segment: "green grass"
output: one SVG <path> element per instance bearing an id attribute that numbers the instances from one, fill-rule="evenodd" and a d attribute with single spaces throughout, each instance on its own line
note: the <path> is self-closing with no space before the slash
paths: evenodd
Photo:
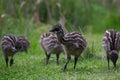
<path id="1" fill-rule="evenodd" d="M 64 54 L 61 54 L 59 62 L 60 62 L 59 66 L 56 65 L 56 59 L 55 55 L 52 55 L 51 57 L 48 65 L 45 65 L 45 56 L 44 51 L 40 48 L 39 41 L 40 35 L 44 33 L 44 32 L 48 32 L 50 28 L 49 25 L 41 25 L 43 26 L 33 28 L 30 33 L 26 34 L 29 39 L 31 43 L 31 45 L 29 49 L 28 54 L 25 54 L 24 52 L 16 54 L 14 57 L 15 59 L 15 64 L 11 67 L 6 67 L 2 51 L 0 49 L 0 80 L 119 80 L 120 78 L 120 60 L 118 60 L 117 64 L 117 68 L 115 71 L 111 62 L 110 70 L 107 69 L 107 63 L 106 56 L 103 49 L 101 45 L 101 42 L 103 34 L 85 34 L 85 38 L 87 39 L 88 43 L 89 52 L 86 50 L 82 56 L 82 58 L 79 58 L 79 60 L 76 67 L 76 70 L 73 69 L 73 61 L 74 63 L 73 56 L 67 68 L 65 71 L 62 71 L 61 69 L 65 62 L 66 61 L 65 58 Z M 89 54 L 90 53 L 94 56 L 92 57 L 86 57 L 85 55 Z M 47 31 L 46 29 L 47 27 Z"/>

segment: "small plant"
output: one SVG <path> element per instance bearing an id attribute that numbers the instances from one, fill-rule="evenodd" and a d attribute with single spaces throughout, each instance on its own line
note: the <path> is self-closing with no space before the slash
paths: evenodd
<path id="1" fill-rule="evenodd" d="M 91 46 L 88 46 L 84 52 L 83 54 L 84 58 L 90 58 L 94 57 L 95 50 L 94 46 L 94 42 L 92 42 Z"/>

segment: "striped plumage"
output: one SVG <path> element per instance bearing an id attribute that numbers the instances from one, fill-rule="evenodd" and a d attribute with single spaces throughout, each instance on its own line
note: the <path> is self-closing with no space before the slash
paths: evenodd
<path id="1" fill-rule="evenodd" d="M 30 41 L 29 43 L 28 39 L 23 36 L 18 36 L 17 39 L 18 40 L 16 44 L 16 48 L 20 51 L 25 51 L 27 54 L 27 49 L 30 45 Z"/>
<path id="2" fill-rule="evenodd" d="M 57 24 L 49 31 L 51 32 L 55 32 L 57 34 L 58 40 L 59 40 L 61 44 L 63 44 L 64 51 L 67 57 L 67 61 L 65 65 L 63 66 L 62 70 L 65 70 L 70 59 L 71 59 L 71 55 L 75 56 L 74 57 L 75 62 L 74 63 L 74 69 L 75 69 L 78 58 L 82 55 L 81 54 L 85 49 L 87 45 L 87 43 L 85 39 L 82 34 L 81 34 L 77 32 L 72 32 L 65 35 L 64 34 L 64 30 L 63 32 L 62 25 L 61 24 Z"/>
<path id="3" fill-rule="evenodd" d="M 10 66 L 12 66 L 14 61 L 13 59 L 14 54 L 21 50 L 22 47 L 22 45 L 25 45 L 23 43 L 21 43 L 21 40 L 17 38 L 17 37 L 11 34 L 10 34 L 3 37 L 2 41 L 1 41 L 2 50 L 4 54 L 4 57 L 6 62 L 6 65 L 8 66 L 9 57 L 11 57 L 11 59 L 10 59 Z M 17 45 L 20 45 L 19 47 L 21 47 L 18 49 L 18 46 Z M 22 44 L 22 45 L 21 44 Z"/>
<path id="4" fill-rule="evenodd" d="M 4 56 L 6 63 L 7 67 L 8 65 L 8 60 L 9 62 L 8 57 L 9 56 L 11 56 L 10 62 L 10 66 L 12 66 L 13 62 L 13 57 L 16 52 L 17 52 L 17 49 L 15 48 L 16 42 L 17 40 L 15 36 L 11 34 L 4 36 L 1 43 L 3 54 L 4 52 Z"/>
<path id="5" fill-rule="evenodd" d="M 13 54 L 8 52 L 16 52 L 16 50 L 15 45 L 17 40 L 15 36 L 11 34 L 9 35 L 4 36 L 1 43 L 2 47 L 2 50 L 6 52 L 6 54 L 11 56 Z"/>
<path id="6" fill-rule="evenodd" d="M 110 59 L 113 63 L 114 67 L 116 67 L 116 63 L 118 58 L 118 54 L 120 49 L 120 34 L 116 31 L 112 29 L 108 30 L 107 30 L 104 35 L 102 42 L 103 44 L 103 48 L 104 48 L 107 55 L 108 65 L 108 69 L 109 67 L 109 61 Z"/>
<path id="7" fill-rule="evenodd" d="M 41 35 L 40 42 L 40 44 L 46 55 L 46 63 L 47 65 L 51 54 L 53 53 L 56 54 L 57 62 L 58 65 L 60 63 L 58 62 L 60 53 L 63 52 L 62 45 L 61 45 L 59 41 L 58 43 L 58 40 L 56 36 L 56 35 L 48 33 L 43 33 L 45 34 Z"/>

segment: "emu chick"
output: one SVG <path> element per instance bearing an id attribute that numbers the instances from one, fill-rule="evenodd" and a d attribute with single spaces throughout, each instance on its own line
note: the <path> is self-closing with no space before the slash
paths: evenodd
<path id="1" fill-rule="evenodd" d="M 66 34 L 65 35 L 63 30 L 62 27 L 64 27 L 60 24 L 55 24 L 57 25 L 54 25 L 52 29 L 49 31 L 57 34 L 57 37 L 61 44 L 63 44 L 63 48 L 65 53 L 67 57 L 67 60 L 65 64 L 62 68 L 62 70 L 65 70 L 67 66 L 67 65 L 69 62 L 71 58 L 71 55 L 75 56 L 74 57 L 74 70 L 76 66 L 76 62 L 77 63 L 79 57 L 80 57 L 82 53 L 85 49 L 87 46 L 87 42 L 82 34 L 81 34 L 77 32 L 71 32 Z"/>
<path id="2" fill-rule="evenodd" d="M 29 41 L 26 39 L 23 39 L 23 36 L 21 40 L 21 37 L 17 37 L 12 34 L 10 34 L 5 36 L 4 36 L 1 43 L 3 54 L 4 52 L 5 63 L 6 61 L 6 66 L 8 66 L 9 58 L 10 57 L 11 57 L 10 60 L 10 66 L 12 66 L 14 62 L 13 55 L 14 57 L 15 53 L 19 52 L 21 50 L 26 50 L 28 46 L 28 43 L 24 41 L 27 41 L 25 40 Z M 26 46 L 26 44 L 27 44 L 27 45 Z"/>
<path id="3" fill-rule="evenodd" d="M 58 62 L 60 53 L 63 52 L 62 46 L 55 35 L 49 33 L 45 33 L 41 36 L 40 40 L 40 44 L 46 55 L 46 63 L 47 65 L 51 54 L 53 53 L 56 54 L 57 61 L 57 65 L 60 63 Z"/>
<path id="4" fill-rule="evenodd" d="M 120 34 L 116 31 L 112 29 L 108 30 L 107 29 L 105 33 L 102 41 L 104 50 L 105 50 L 107 56 L 108 66 L 108 70 L 109 68 L 109 60 L 111 60 L 114 66 L 115 67 L 116 67 L 116 63 L 118 58 L 118 54 L 120 49 Z"/>
<path id="5" fill-rule="evenodd" d="M 30 43 L 27 38 L 26 38 L 23 36 L 18 36 L 17 39 L 18 40 L 16 44 L 16 48 L 20 51 L 25 51 L 27 53 L 28 50 L 27 50 L 30 45 Z"/>

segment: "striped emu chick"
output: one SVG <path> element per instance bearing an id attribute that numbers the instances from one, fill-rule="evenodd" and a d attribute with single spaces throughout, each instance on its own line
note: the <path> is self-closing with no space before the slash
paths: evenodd
<path id="1" fill-rule="evenodd" d="M 46 64 L 48 64 L 49 59 L 52 53 L 56 54 L 57 62 L 57 66 L 59 63 L 58 59 L 59 61 L 59 56 L 61 52 L 63 52 L 62 46 L 58 40 L 56 35 L 48 33 L 44 33 L 41 37 L 40 40 L 40 44 L 46 55 Z"/>
<path id="2" fill-rule="evenodd" d="M 16 48 L 17 50 L 26 52 L 27 54 L 27 50 L 30 45 L 30 43 L 27 38 L 26 38 L 23 36 L 19 36 L 17 37 Z"/>
<path id="3" fill-rule="evenodd" d="M 62 25 L 61 24 L 58 24 L 54 25 L 52 29 L 51 28 L 50 32 L 55 32 L 57 34 L 58 40 L 59 40 L 61 44 L 63 44 L 64 51 L 66 55 L 67 59 L 66 63 L 65 64 L 62 68 L 62 70 L 65 70 L 67 68 L 67 64 L 68 64 L 71 58 L 71 55 L 75 56 L 74 57 L 74 70 L 76 66 L 76 62 L 77 63 L 79 57 L 80 57 L 82 52 L 83 52 L 87 45 L 87 43 L 82 34 L 81 34 L 77 32 L 72 32 L 65 35 L 64 34 L 64 30 L 63 32 Z"/>
<path id="4" fill-rule="evenodd" d="M 109 61 L 111 60 L 114 66 L 115 67 L 116 67 L 116 63 L 118 58 L 118 54 L 120 49 L 120 34 L 116 31 L 112 29 L 108 30 L 105 32 L 105 33 L 102 41 L 103 45 L 104 48 L 107 56 L 108 66 L 108 70 L 109 68 Z"/>
<path id="5" fill-rule="evenodd" d="M 6 66 L 8 66 L 9 57 L 11 57 L 10 62 L 10 66 L 12 66 L 14 61 L 13 57 L 15 53 L 19 52 L 20 51 L 27 51 L 28 45 L 29 47 L 29 42 L 26 38 L 22 36 L 16 37 L 14 35 L 10 34 L 5 36 L 4 36 L 1 43 L 3 54 L 4 52 L 4 57 L 6 62 Z"/>
<path id="6" fill-rule="evenodd" d="M 6 63 L 7 67 L 8 65 L 8 60 L 9 62 L 8 56 L 10 56 L 11 57 L 10 62 L 10 66 L 12 66 L 14 60 L 13 59 L 14 54 L 17 52 L 17 48 L 16 50 L 15 45 L 17 40 L 15 36 L 11 34 L 4 36 L 1 43 L 3 54 L 4 52 L 4 56 Z"/>

